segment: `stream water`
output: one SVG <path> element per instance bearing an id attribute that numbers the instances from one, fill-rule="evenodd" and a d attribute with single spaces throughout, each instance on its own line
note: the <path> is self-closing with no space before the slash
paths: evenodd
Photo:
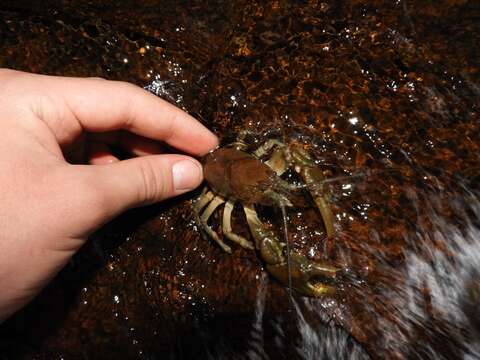
<path id="1" fill-rule="evenodd" d="M 246 128 L 256 134 L 253 146 L 275 136 L 287 143 L 302 143 L 314 157 L 326 180 L 325 189 L 334 218 L 334 236 L 328 238 L 317 209 L 288 209 L 284 215 L 285 231 L 277 210 L 258 208 L 260 216 L 297 252 L 343 269 L 335 284 L 337 296 L 314 299 L 300 297 L 270 276 L 256 253 L 235 246 L 231 256 L 200 234 L 190 211 L 193 194 L 144 209 L 130 211 L 98 231 L 52 284 L 29 306 L 0 327 L 0 359 L 63 358 L 232 359 L 480 359 L 480 120 L 478 109 L 480 94 L 480 2 L 467 0 L 327 1 L 222 1 L 114 1 L 50 0 L 43 2 L 5 0 L 0 5 L 0 66 L 64 76 L 97 76 L 134 83 L 193 114 L 227 143 Z M 248 229 L 238 207 L 233 213 L 233 230 L 248 238 Z M 220 217 L 212 216 L 212 226 L 219 226 Z"/>

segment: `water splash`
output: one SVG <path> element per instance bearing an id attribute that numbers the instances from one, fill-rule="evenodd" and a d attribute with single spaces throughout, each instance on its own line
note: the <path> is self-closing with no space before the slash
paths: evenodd
<path id="1" fill-rule="evenodd" d="M 323 316 L 323 324 L 319 327 L 312 326 L 306 319 L 301 310 L 299 303 L 294 300 L 294 307 L 297 318 L 297 324 L 301 338 L 296 347 L 299 358 L 307 360 L 320 359 L 336 359 L 365 360 L 370 358 L 360 345 L 357 344 L 345 330 L 332 324 L 326 325 L 329 319 Z M 302 301 L 304 307 L 317 316 L 322 317 L 325 311 L 319 302 L 304 298 Z"/>
<path id="2" fill-rule="evenodd" d="M 266 273 L 262 273 L 260 281 L 260 285 L 257 294 L 255 308 L 254 320 L 252 324 L 252 328 L 250 334 L 251 339 L 248 342 L 248 349 L 246 353 L 246 358 L 249 360 L 255 360 L 268 359 L 268 356 L 265 351 L 264 346 L 264 333 L 263 322 L 268 281 L 268 276 Z"/>
<path id="3" fill-rule="evenodd" d="M 387 354 L 396 354 L 402 358 L 461 359 L 480 359 L 480 311 L 478 307 L 480 300 L 480 229 L 478 223 L 480 219 L 480 201 L 476 195 L 464 189 L 466 193 L 452 195 L 451 193 L 423 194 L 411 198 L 414 205 L 428 220 L 417 219 L 414 233 L 405 234 L 410 245 L 405 252 L 405 266 L 397 269 L 389 268 L 390 277 L 398 280 L 383 288 L 381 298 L 370 311 L 389 315 L 376 317 L 377 328 L 381 334 L 381 341 L 377 344 Z M 457 223 L 445 214 L 445 203 L 462 219 L 462 223 Z"/>

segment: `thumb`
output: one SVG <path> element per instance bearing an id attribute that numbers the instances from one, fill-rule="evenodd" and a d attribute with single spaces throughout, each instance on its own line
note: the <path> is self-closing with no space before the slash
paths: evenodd
<path id="1" fill-rule="evenodd" d="M 203 176 L 202 167 L 198 161 L 190 157 L 181 155 L 166 154 L 139 157 L 105 165 L 94 165 L 84 166 L 85 174 L 83 181 L 88 183 L 84 191 L 89 193 L 82 197 L 79 213 L 84 215 L 83 221 L 77 216 L 77 225 L 86 231 L 92 230 L 127 209 L 160 201 L 186 192 L 194 189 L 202 182 Z"/>

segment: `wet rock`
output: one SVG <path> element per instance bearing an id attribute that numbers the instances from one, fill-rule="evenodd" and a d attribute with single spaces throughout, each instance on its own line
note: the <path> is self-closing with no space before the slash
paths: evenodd
<path id="1" fill-rule="evenodd" d="M 246 128 L 258 133 L 257 142 L 276 135 L 286 142 L 301 142 L 310 148 L 327 178 L 336 230 L 335 237 L 327 239 L 315 211 L 290 212 L 290 245 L 314 258 L 325 258 L 345 269 L 337 299 L 290 299 L 285 289 L 266 275 L 256 254 L 235 246 L 231 256 L 201 237 L 191 218 L 191 195 L 144 209 L 131 211 L 101 230 L 39 298 L 0 328 L 2 353 L 14 358 L 159 358 L 268 358 L 442 358 L 455 359 L 478 356 L 480 347 L 473 334 L 478 327 L 474 305 L 476 287 L 467 285 L 471 268 L 478 268 L 480 145 L 478 47 L 480 6 L 474 1 L 415 2 L 411 1 L 190 1 L 93 2 L 76 0 L 50 0 L 41 6 L 30 1 L 4 1 L 0 6 L 0 66 L 55 75 L 94 76 L 131 81 L 187 110 L 220 135 L 224 142 Z M 245 221 L 239 215 L 234 218 L 234 228 L 247 237 Z M 261 213 L 277 229 L 276 214 Z"/>

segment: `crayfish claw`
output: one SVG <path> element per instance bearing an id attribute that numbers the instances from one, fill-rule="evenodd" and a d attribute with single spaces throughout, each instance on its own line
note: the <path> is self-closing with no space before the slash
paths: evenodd
<path id="1" fill-rule="evenodd" d="M 336 288 L 330 285 L 328 285 L 321 283 L 316 283 L 314 284 L 308 283 L 308 289 L 305 293 L 309 294 L 309 296 L 316 297 L 330 296 L 334 296 L 336 293 Z"/>
<path id="2" fill-rule="evenodd" d="M 306 258 L 305 256 L 292 252 L 290 255 L 290 267 L 285 259 L 283 263 L 267 265 L 267 270 L 279 281 L 286 285 L 291 281 L 292 287 L 294 289 L 301 294 L 306 296 L 317 297 L 328 295 L 333 296 L 335 293 L 335 287 L 317 281 L 319 277 L 334 279 L 338 269 L 330 265 L 323 264 Z"/>

